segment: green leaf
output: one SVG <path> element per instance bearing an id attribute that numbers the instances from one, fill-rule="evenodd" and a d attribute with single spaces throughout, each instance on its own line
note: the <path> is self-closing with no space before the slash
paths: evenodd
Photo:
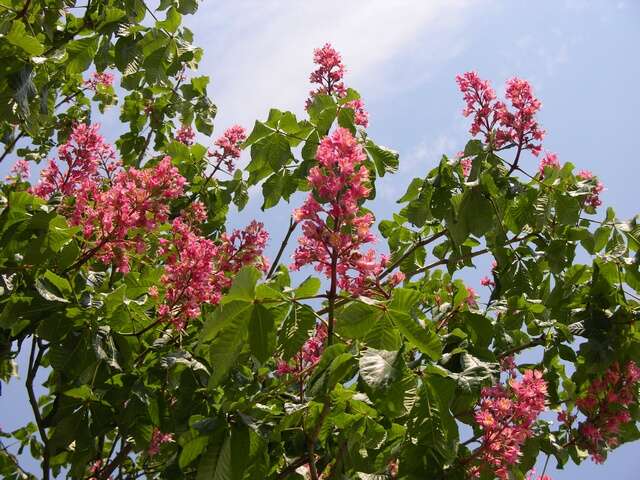
<path id="1" fill-rule="evenodd" d="M 68 281 L 50 271 L 46 271 L 44 275 L 35 281 L 35 288 L 42 297 L 49 301 L 55 301 L 65 303 L 71 302 L 65 298 L 65 295 L 70 296 L 71 292 L 71 287 Z"/>
<path id="2" fill-rule="evenodd" d="M 296 306 L 290 310 L 278 333 L 278 349 L 282 351 L 282 357 L 287 360 L 297 353 L 308 338 L 310 330 L 314 328 L 316 320 L 313 310 L 308 306 Z"/>
<path id="3" fill-rule="evenodd" d="M 40 55 L 44 52 L 44 48 L 40 42 L 33 36 L 27 33 L 26 28 L 23 22 L 19 20 L 13 21 L 10 29 L 5 36 L 6 40 L 10 43 L 20 48 L 31 56 L 36 56 Z"/>
<path id="4" fill-rule="evenodd" d="M 292 157 L 290 145 L 286 137 L 280 134 L 274 134 L 264 139 L 263 155 L 273 170 L 275 172 L 279 171 Z"/>
<path id="5" fill-rule="evenodd" d="M 358 339 L 363 339 L 376 323 L 382 316 L 382 312 L 379 308 L 359 302 L 352 302 L 345 307 L 337 310 L 336 319 L 336 330 L 339 335 L 347 338 Z"/>
<path id="6" fill-rule="evenodd" d="M 84 401 L 96 398 L 95 397 L 91 389 L 88 385 L 82 385 L 79 387 L 70 389 L 64 392 L 64 395 L 71 398 L 79 399 Z"/>
<path id="7" fill-rule="evenodd" d="M 283 176 L 277 173 L 270 176 L 263 184 L 262 189 L 264 201 L 261 209 L 265 210 L 277 205 L 282 196 L 283 184 Z"/>
<path id="8" fill-rule="evenodd" d="M 399 356 L 397 351 L 380 350 L 372 348 L 368 348 L 362 354 L 359 360 L 359 370 L 361 378 L 367 385 L 375 390 L 384 386 L 393 381 L 400 374 L 397 363 Z"/>
<path id="9" fill-rule="evenodd" d="M 223 298 L 222 303 L 227 303 L 236 300 L 240 300 L 248 302 L 252 302 L 255 298 L 255 290 L 257 282 L 263 275 L 254 267 L 244 267 L 237 275 L 228 294 Z"/>
<path id="10" fill-rule="evenodd" d="M 249 318 L 248 312 L 252 309 L 243 310 L 243 314 L 236 316 L 231 323 L 224 328 L 216 338 L 212 341 L 209 352 L 210 363 L 213 369 L 213 373 L 210 378 L 210 385 L 217 385 L 228 373 L 242 350 L 247 334 L 247 329 Z"/>
<path id="11" fill-rule="evenodd" d="M 411 182 L 405 194 L 401 198 L 397 200 L 397 203 L 404 203 L 413 200 L 418 197 L 421 191 L 422 187 L 424 183 L 424 180 L 420 178 L 414 178 Z"/>
<path id="12" fill-rule="evenodd" d="M 217 443 L 211 444 L 203 456 L 199 465 L 196 480 L 232 480 L 231 459 L 231 439 L 226 433 L 221 445 Z"/>
<path id="13" fill-rule="evenodd" d="M 163 21 L 156 22 L 159 27 L 164 29 L 171 33 L 175 33 L 180 25 L 181 21 L 181 16 L 175 8 L 171 7 L 167 12 L 166 19 Z"/>
<path id="14" fill-rule="evenodd" d="M 399 153 L 386 147 L 377 145 L 370 140 L 367 140 L 365 148 L 370 157 L 375 164 L 378 175 L 382 177 L 388 172 L 391 173 L 396 173 L 399 165 Z"/>
<path id="15" fill-rule="evenodd" d="M 377 349 L 394 351 L 399 350 L 402 344 L 402 340 L 397 330 L 394 326 L 388 315 L 383 315 L 375 319 L 365 337 L 364 342 L 369 346 Z"/>
<path id="16" fill-rule="evenodd" d="M 440 358 L 442 349 L 441 341 L 436 333 L 420 325 L 412 317 L 410 313 L 419 299 L 419 293 L 410 289 L 396 288 L 393 292 L 392 300 L 388 306 L 387 313 L 390 318 L 406 338 L 423 353 L 429 356 L 431 359 L 436 360 Z"/>
<path id="17" fill-rule="evenodd" d="M 187 442 L 182 448 L 179 458 L 179 467 L 184 470 L 184 468 L 193 462 L 206 449 L 209 442 L 209 438 L 205 436 L 199 436 Z"/>
<path id="18" fill-rule="evenodd" d="M 474 188 L 466 193 L 460 205 L 460 215 L 466 224 L 466 228 L 468 232 L 478 237 L 482 236 L 488 231 L 492 229 L 494 225 L 494 210 L 491 203 L 482 193 L 479 189 Z"/>
<path id="19" fill-rule="evenodd" d="M 316 295 L 321 286 L 321 283 L 319 279 L 315 277 L 309 276 L 301 283 L 295 291 L 295 298 L 310 297 Z"/>
<path id="20" fill-rule="evenodd" d="M 67 45 L 68 59 L 66 63 L 66 70 L 69 75 L 78 74 L 83 72 L 88 69 L 92 62 L 97 51 L 100 37 L 97 35 L 72 41 Z"/>
<path id="21" fill-rule="evenodd" d="M 243 148 L 248 147 L 256 143 L 266 137 L 274 133 L 273 129 L 262 122 L 256 121 L 253 129 L 251 133 L 248 137 L 243 144 Z"/>
<path id="22" fill-rule="evenodd" d="M 254 305 L 249 324 L 249 342 L 252 352 L 259 361 L 264 362 L 270 358 L 275 348 L 275 318 L 271 311 L 260 304 Z"/>
<path id="23" fill-rule="evenodd" d="M 204 343 L 214 338 L 227 326 L 236 320 L 236 317 L 248 316 L 254 304 L 241 300 L 237 300 L 231 302 L 220 304 L 213 313 L 205 322 L 199 336 L 200 344 Z"/>
<path id="24" fill-rule="evenodd" d="M 565 225 L 575 225 L 578 221 L 581 209 L 581 205 L 578 199 L 564 195 L 558 195 L 557 197 L 556 206 L 557 218 L 560 224 Z"/>

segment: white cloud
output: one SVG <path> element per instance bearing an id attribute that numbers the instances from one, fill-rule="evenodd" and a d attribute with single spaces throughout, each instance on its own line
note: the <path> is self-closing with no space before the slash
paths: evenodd
<path id="1" fill-rule="evenodd" d="M 308 76 L 312 68 L 312 50 L 326 42 L 331 42 L 342 54 L 348 69 L 348 84 L 362 90 L 376 90 L 384 85 L 383 77 L 392 75 L 396 89 L 399 82 L 415 83 L 415 76 L 385 70 L 392 60 L 403 55 L 419 37 L 432 38 L 428 51 L 415 60 L 421 64 L 411 66 L 412 72 L 429 72 L 428 64 L 458 53 L 462 47 L 459 40 L 445 44 L 443 39 L 457 39 L 459 35 L 453 35 L 471 15 L 471 2 L 467 0 L 436 1 L 386 0 L 326 0 L 322 2 L 274 1 L 251 1 L 204 3 L 196 16 L 188 20 L 196 36 L 195 43 L 205 48 L 205 57 L 201 70 L 212 77 L 211 93 L 219 108 L 218 127 L 222 128 L 237 122 L 250 127 L 256 118 L 263 118 L 270 106 L 301 112 L 309 89 Z"/>

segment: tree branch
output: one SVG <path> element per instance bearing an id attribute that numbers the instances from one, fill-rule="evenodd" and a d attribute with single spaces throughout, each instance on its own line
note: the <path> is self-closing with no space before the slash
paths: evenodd
<path id="1" fill-rule="evenodd" d="M 271 278 L 275 271 L 286 246 L 293 232 L 298 224 L 298 222 L 294 221 L 293 218 L 290 218 L 290 222 L 288 230 L 281 244 L 277 254 L 266 277 L 267 280 Z"/>
<path id="2" fill-rule="evenodd" d="M 96 475 L 99 480 L 107 480 L 116 468 L 117 468 L 127 459 L 130 452 L 132 451 L 133 447 L 131 444 L 126 444 L 123 436 L 121 440 L 122 444 L 120 451 L 113 461 L 108 464 Z"/>
<path id="3" fill-rule="evenodd" d="M 397 267 L 418 248 L 425 246 L 443 236 L 446 235 L 447 230 L 443 230 L 425 239 L 421 240 L 413 245 L 403 254 L 397 260 L 392 263 L 379 275 L 380 280 L 389 274 Z"/>
<path id="4" fill-rule="evenodd" d="M 43 445 L 43 457 L 42 462 L 43 480 L 49 480 L 50 476 L 50 469 L 49 448 L 48 439 L 45 428 L 43 424 L 37 400 L 34 392 L 33 385 L 34 380 L 41 361 L 44 350 L 39 348 L 36 356 L 36 338 L 34 334 L 32 340 L 32 344 L 29 359 L 28 369 L 26 381 L 26 387 L 30 404 L 34 417 Z"/>
<path id="5" fill-rule="evenodd" d="M 7 155 L 13 151 L 13 149 L 19 140 L 25 135 L 24 132 L 20 132 L 5 148 L 5 150 L 1 156 L 0 157 L 0 163 L 4 160 Z"/>
<path id="6" fill-rule="evenodd" d="M 452 258 L 448 257 L 434 262 L 419 269 L 409 273 L 408 276 L 412 276 L 417 274 L 426 272 L 435 267 L 448 264 Z M 470 259 L 490 252 L 490 248 L 485 248 L 454 259 L 457 260 L 455 261 Z M 498 246 L 505 246 L 525 240 L 533 235 L 531 234 L 523 237 L 517 236 L 505 242 Z"/>

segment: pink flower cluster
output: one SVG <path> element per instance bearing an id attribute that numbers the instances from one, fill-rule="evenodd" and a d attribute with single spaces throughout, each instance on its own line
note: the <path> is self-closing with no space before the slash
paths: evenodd
<path id="1" fill-rule="evenodd" d="M 105 264 L 115 261 L 118 271 L 126 273 L 130 270 L 129 253 L 134 251 L 140 254 L 146 252 L 146 243 L 142 232 L 150 232 L 168 220 L 169 211 L 168 200 L 174 199 L 182 195 L 185 180 L 171 163 L 169 156 L 165 158 L 154 167 L 140 170 L 133 168 L 117 172 L 111 182 L 105 186 L 94 178 L 85 178 L 73 194 L 75 201 L 69 219 L 71 224 L 82 226 L 85 239 L 94 243 L 93 253 Z M 130 232 L 135 232 L 135 237 L 131 238 Z"/>
<path id="2" fill-rule="evenodd" d="M 95 92 L 99 86 L 106 87 L 110 87 L 113 83 L 114 79 L 114 75 L 110 73 L 106 72 L 93 72 L 90 78 L 84 81 L 85 86 L 86 86 L 91 90 Z"/>
<path id="3" fill-rule="evenodd" d="M 331 44 L 327 43 L 322 47 L 314 50 L 314 63 L 319 67 L 310 74 L 310 82 L 319 85 L 316 90 L 310 92 L 310 97 L 308 101 L 307 106 L 312 102 L 314 97 L 320 94 L 330 95 L 334 94 L 342 98 L 346 93 L 346 88 L 343 82 L 343 78 L 345 70 L 340 53 L 335 50 Z"/>
<path id="4" fill-rule="evenodd" d="M 465 158 L 461 158 L 460 160 L 460 164 L 465 178 L 468 178 L 471 172 L 473 160 L 472 158 L 467 157 Z"/>
<path id="5" fill-rule="evenodd" d="M 477 301 L 476 299 L 478 295 L 477 294 L 474 288 L 470 287 L 466 287 L 467 293 L 467 297 L 465 298 L 465 302 L 469 308 L 477 308 Z"/>
<path id="6" fill-rule="evenodd" d="M 12 167 L 10 171 L 11 175 L 7 176 L 6 180 L 20 181 L 24 181 L 28 179 L 30 175 L 30 165 L 28 161 L 24 159 L 18 159 Z"/>
<path id="7" fill-rule="evenodd" d="M 496 284 L 494 280 L 488 276 L 484 276 L 481 280 L 481 285 L 487 287 L 493 288 L 497 285 Z M 494 276 L 497 268 L 497 262 L 493 259 L 491 266 L 491 271 Z"/>
<path id="8" fill-rule="evenodd" d="M 535 117 L 541 106 L 540 101 L 535 98 L 530 84 L 525 80 L 514 78 L 507 81 L 505 98 L 511 102 L 511 111 L 506 104 L 497 100 L 495 92 L 487 80 L 482 80 L 475 72 L 468 72 L 455 77 L 467 107 L 463 111 L 464 116 L 473 116 L 470 132 L 473 136 L 483 134 L 486 142 L 497 148 L 510 144 L 517 146 L 520 150 L 530 150 L 535 156 L 541 152 L 541 141 L 544 137 L 544 131 L 539 126 Z"/>
<path id="9" fill-rule="evenodd" d="M 545 177 L 544 176 L 545 168 L 560 169 L 560 163 L 555 153 L 548 153 L 540 160 L 539 167 L 539 175 L 541 179 Z"/>
<path id="10" fill-rule="evenodd" d="M 550 476 L 546 475 L 543 475 L 536 477 L 536 473 L 535 469 L 532 469 L 527 475 L 525 479 L 526 480 L 552 480 Z"/>
<path id="11" fill-rule="evenodd" d="M 368 280 L 380 274 L 386 262 L 376 260 L 376 252 L 372 249 L 364 253 L 360 252 L 361 245 L 372 242 L 376 239 L 369 229 L 375 219 L 371 213 L 360 213 L 358 203 L 368 197 L 370 190 L 366 184 L 369 178 L 368 170 L 362 165 L 366 157 L 361 146 L 346 128 L 338 128 L 332 135 L 323 139 L 318 148 L 316 157 L 320 165 L 312 167 L 307 178 L 312 187 L 312 192 L 302 206 L 294 211 L 294 219 L 302 224 L 303 236 L 299 238 L 299 244 L 293 256 L 294 261 L 292 268 L 296 270 L 307 264 L 314 263 L 317 271 L 322 272 L 330 279 L 333 269 L 337 271 L 339 287 L 354 294 L 362 293 Z M 356 276 L 351 276 L 350 271 L 355 271 Z"/>
<path id="12" fill-rule="evenodd" d="M 307 110 L 311 105 L 315 97 L 322 94 L 327 95 L 334 95 L 338 98 L 344 98 L 347 94 L 347 90 L 344 84 L 343 79 L 345 68 L 342 62 L 341 55 L 328 43 L 322 47 L 314 50 L 314 63 L 319 67 L 310 74 L 310 82 L 319 85 L 316 89 L 311 91 L 306 104 Z M 368 114 L 361 99 L 356 99 L 346 103 L 345 106 L 354 111 L 354 124 L 362 126 L 366 128 L 368 125 Z"/>
<path id="13" fill-rule="evenodd" d="M 149 446 L 147 450 L 148 457 L 153 457 L 159 453 L 161 445 L 167 443 L 174 442 L 174 438 L 173 434 L 169 433 L 163 433 L 157 427 L 152 431 L 152 435 Z"/>
<path id="14" fill-rule="evenodd" d="M 197 234 L 187 222 L 178 216 L 172 223 L 172 239 L 160 239 L 160 246 L 159 255 L 166 256 L 164 271 L 161 281 L 166 287 L 164 302 L 158 307 L 158 314 L 165 321 L 170 321 L 180 330 L 184 330 L 189 319 L 199 316 L 201 304 L 206 303 L 212 303 L 215 299 L 216 286 L 213 274 L 213 264 L 217 249 L 214 242 Z"/>
<path id="15" fill-rule="evenodd" d="M 179 142 L 189 146 L 194 144 L 196 135 L 195 132 L 191 126 L 183 124 L 176 132 L 176 140 Z"/>
<path id="16" fill-rule="evenodd" d="M 586 420 L 578 426 L 579 444 L 589 452 L 596 463 L 604 463 L 604 451 L 617 446 L 619 442 L 618 437 L 621 426 L 633 421 L 630 411 L 638 402 L 638 382 L 640 382 L 640 369 L 635 362 L 630 361 L 622 368 L 616 361 L 606 372 L 603 376 L 592 381 L 585 395 L 579 398 L 576 403 L 581 412 L 586 416 Z M 575 418 L 562 411 L 562 419 L 568 424 Z"/>
<path id="17" fill-rule="evenodd" d="M 99 125 L 76 124 L 66 142 L 58 148 L 58 161 L 50 160 L 48 166 L 42 170 L 40 182 L 31 189 L 32 193 L 48 200 L 52 194 L 71 195 L 80 188 L 81 184 L 87 181 L 95 181 L 99 178 L 98 171 L 100 167 L 106 168 L 114 163 L 115 157 L 113 148 L 105 142 L 103 137 L 98 133 Z M 66 164 L 66 171 L 61 171 L 58 162 Z"/>
<path id="18" fill-rule="evenodd" d="M 229 235 L 224 232 L 221 236 L 222 243 L 218 252 L 217 260 L 218 268 L 221 272 L 237 273 L 242 268 L 247 265 L 254 265 L 265 273 L 269 270 L 269 263 L 267 258 L 262 255 L 264 249 L 269 238 L 269 234 L 264 228 L 263 223 L 254 220 L 243 230 L 236 229 Z"/>
<path id="19" fill-rule="evenodd" d="M 516 379 L 515 370 L 509 373 L 510 378 L 507 385 L 499 385 L 482 388 L 480 406 L 475 415 L 475 419 L 483 434 L 482 439 L 482 444 L 477 453 L 477 463 L 469 468 L 469 472 L 472 477 L 479 477 L 483 469 L 489 469 L 501 480 L 508 480 L 510 467 L 518 463 L 521 453 L 521 448 L 527 438 L 533 436 L 532 428 L 540 413 L 544 410 L 547 393 L 547 386 L 540 371 L 534 370 L 526 370 L 521 380 Z"/>
<path id="20" fill-rule="evenodd" d="M 221 137 L 216 140 L 214 144 L 219 150 L 209 150 L 209 156 L 217 159 L 217 166 L 224 162 L 229 172 L 234 169 L 234 161 L 240 158 L 241 150 L 240 145 L 246 138 L 246 133 L 244 128 L 238 125 L 234 125 L 225 131 Z"/>
<path id="21" fill-rule="evenodd" d="M 171 159 L 167 156 L 155 167 L 142 170 L 135 169 L 121 170 L 114 157 L 114 151 L 97 132 L 99 127 L 77 124 L 66 143 L 58 148 L 59 161 L 66 164 L 66 169 L 61 171 L 57 161 L 51 160 L 47 168 L 42 171 L 40 181 L 31 191 L 46 200 L 56 193 L 66 198 L 60 208 L 68 214 L 70 223 L 81 227 L 85 239 L 94 245 L 84 255 L 95 256 L 105 263 L 115 262 L 119 271 L 125 273 L 129 271 L 129 252 L 144 253 L 146 246 L 141 234 L 154 230 L 158 224 L 167 222 L 169 210 L 167 200 L 176 198 L 182 194 L 185 180 L 171 164 Z M 136 232 L 134 239 L 129 235 L 132 231 Z M 105 176 L 99 173 L 101 167 Z"/>
<path id="22" fill-rule="evenodd" d="M 591 189 L 591 193 L 587 196 L 585 200 L 585 204 L 594 208 L 596 208 L 602 204 L 602 202 L 599 196 L 604 189 L 604 184 L 595 177 L 592 172 L 586 170 L 582 170 L 577 174 L 577 178 L 584 181 L 592 181 L 594 184 Z"/>
<path id="23" fill-rule="evenodd" d="M 194 212 L 187 212 L 172 221 L 172 239 L 161 238 L 159 254 L 165 257 L 165 270 L 161 280 L 166 289 L 163 303 L 158 308 L 158 313 L 163 320 L 173 323 L 179 330 L 184 330 L 189 320 L 200 315 L 202 303 L 216 304 L 220 301 L 223 291 L 231 286 L 233 274 L 237 273 L 242 267 L 253 264 L 265 270 L 268 264 L 262 255 L 268 236 L 262 224 L 254 221 L 245 230 L 235 230 L 231 235 L 223 234 L 219 245 L 199 235 L 192 222 L 205 217 L 204 206 L 198 205 Z M 157 295 L 157 290 L 152 293 Z"/>
<path id="24" fill-rule="evenodd" d="M 292 374 L 298 376 L 302 376 L 304 372 L 309 372 L 319 361 L 323 351 L 325 342 L 327 335 L 327 327 L 323 322 L 316 325 L 314 333 L 303 345 L 299 353 L 297 353 L 291 361 L 279 360 L 277 363 L 276 374 L 280 376 L 288 374 Z"/>
<path id="25" fill-rule="evenodd" d="M 480 282 L 482 286 L 488 287 L 492 288 L 495 287 L 495 282 L 490 277 L 486 276 L 482 278 Z"/>

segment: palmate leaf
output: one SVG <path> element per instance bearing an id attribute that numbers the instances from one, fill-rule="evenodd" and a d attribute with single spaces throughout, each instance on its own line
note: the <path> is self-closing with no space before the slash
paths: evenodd
<path id="1" fill-rule="evenodd" d="M 290 310 L 289 314 L 285 319 L 278 332 L 278 350 L 282 352 L 282 358 L 287 360 L 294 356 L 300 349 L 304 343 L 309 337 L 311 332 L 315 325 L 316 319 L 315 315 L 312 309 L 307 306 L 296 306 Z"/>
<path id="2" fill-rule="evenodd" d="M 360 376 L 365 383 L 370 387 L 374 389 L 380 388 L 392 382 L 400 373 L 398 367 L 399 352 L 393 351 L 380 350 L 372 348 L 368 348 L 362 354 L 359 360 L 359 368 Z"/>
<path id="3" fill-rule="evenodd" d="M 423 353 L 430 357 L 433 360 L 437 360 L 441 355 L 442 345 L 438 335 L 430 329 L 419 325 L 410 314 L 419 298 L 419 294 L 414 290 L 398 288 L 393 291 L 392 300 L 388 307 L 386 314 L 404 336 Z"/>
<path id="4" fill-rule="evenodd" d="M 203 455 L 199 464 L 197 473 L 196 480 L 232 480 L 231 453 L 231 439 L 229 435 L 225 433 L 223 439 L 218 439 L 213 443 L 209 445 L 209 447 Z"/>

